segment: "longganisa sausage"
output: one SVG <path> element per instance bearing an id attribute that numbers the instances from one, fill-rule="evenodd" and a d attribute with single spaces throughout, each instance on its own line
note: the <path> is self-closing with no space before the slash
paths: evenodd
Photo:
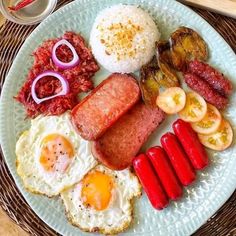
<path id="1" fill-rule="evenodd" d="M 184 149 L 190 160 L 192 164 L 195 169 L 200 170 L 204 168 L 208 165 L 209 160 L 206 152 L 202 144 L 201 144 L 197 135 L 192 128 L 189 123 L 186 122 L 180 119 L 178 119 L 178 120 L 174 122 L 172 126 L 175 134 L 178 138 Z"/>
<path id="2" fill-rule="evenodd" d="M 187 156 L 175 135 L 169 132 L 162 136 L 161 141 L 162 146 L 166 152 L 169 158 L 171 163 L 174 168 L 177 175 L 180 181 L 184 186 L 188 186 L 189 185 L 195 180 L 196 176 L 195 172 L 189 161 Z"/>
<path id="3" fill-rule="evenodd" d="M 156 146 L 158 147 L 153 147 L 149 149 L 148 150 L 146 154 L 151 161 L 152 164 L 168 196 L 171 200 L 175 200 L 179 199 L 182 195 L 182 187 L 175 173 L 167 156 L 163 148 Z"/>
<path id="4" fill-rule="evenodd" d="M 167 206 L 168 204 L 168 199 L 162 187 L 160 182 L 153 169 L 150 162 L 149 162 L 148 158 L 145 154 L 141 154 L 139 155 L 133 159 L 133 166 L 138 177 L 152 205 L 155 209 L 161 210 Z"/>
<path id="5" fill-rule="evenodd" d="M 231 81 L 228 79 L 221 73 L 214 68 L 207 64 L 197 60 L 195 60 L 190 62 L 188 68 L 189 72 L 194 74 L 198 76 L 202 79 L 209 83 L 211 87 L 217 91 L 221 94 L 225 96 L 232 94 L 233 88 Z"/>
<path id="6" fill-rule="evenodd" d="M 184 79 L 187 85 L 193 90 L 203 97 L 206 101 L 215 106 L 219 109 L 224 109 L 227 107 L 228 103 L 228 99 L 224 96 L 219 93 L 215 90 L 205 81 L 196 75 L 188 73 L 187 73 L 185 74 L 184 75 Z"/>

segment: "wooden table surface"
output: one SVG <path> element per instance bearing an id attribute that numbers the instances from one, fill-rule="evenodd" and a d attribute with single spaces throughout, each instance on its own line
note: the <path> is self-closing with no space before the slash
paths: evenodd
<path id="1" fill-rule="evenodd" d="M 2 209 L 0 206 L 0 235 L 3 236 L 28 236 L 28 234 L 13 222 Z"/>
<path id="2" fill-rule="evenodd" d="M 7 215 L 0 206 L 0 236 L 27 236 L 28 234 L 13 222 Z M 0 12 L 0 27 L 5 21 L 5 20 L 1 14 Z"/>
<path id="3" fill-rule="evenodd" d="M 29 236 L 29 234 L 27 233 L 12 221 L 3 210 L 0 206 L 0 236 Z M 1 14 L 0 12 L 0 27 L 5 21 L 5 20 Z M 235 5 L 236 0 L 232 0 L 234 3 Z"/>

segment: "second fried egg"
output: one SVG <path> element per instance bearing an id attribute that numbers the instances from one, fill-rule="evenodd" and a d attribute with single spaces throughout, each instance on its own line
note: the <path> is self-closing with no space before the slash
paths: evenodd
<path id="1" fill-rule="evenodd" d="M 141 187 L 136 176 L 128 169 L 121 171 L 114 171 L 109 169 L 102 165 L 98 165 L 92 170 L 77 184 L 71 188 L 61 193 L 61 196 L 65 205 L 68 219 L 74 225 L 85 231 L 92 232 L 98 232 L 104 234 L 115 234 L 121 232 L 129 226 L 132 220 L 133 214 L 133 208 L 131 200 L 136 197 L 141 195 Z"/>
<path id="2" fill-rule="evenodd" d="M 26 188 L 32 192 L 44 194 L 50 197 L 57 195 L 63 190 L 68 188 L 82 179 L 91 169 L 97 165 L 97 162 L 91 154 L 89 142 L 83 139 L 75 132 L 70 120 L 70 115 L 68 112 L 60 116 L 48 116 L 46 117 L 40 116 L 31 121 L 31 128 L 23 133 L 17 142 L 16 146 L 17 166 L 17 172 L 21 177 Z"/>

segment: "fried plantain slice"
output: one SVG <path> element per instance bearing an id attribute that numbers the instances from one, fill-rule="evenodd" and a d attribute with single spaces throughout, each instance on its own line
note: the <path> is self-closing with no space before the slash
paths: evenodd
<path id="1" fill-rule="evenodd" d="M 175 69 L 181 71 L 185 71 L 187 67 L 187 63 L 191 60 L 195 59 L 203 61 L 206 61 L 208 58 L 208 50 L 207 45 L 201 36 L 195 31 L 194 30 L 187 27 L 181 27 L 171 34 L 170 41 L 170 51 L 172 64 Z"/>
<path id="2" fill-rule="evenodd" d="M 175 72 L 166 62 L 159 60 L 158 60 L 154 57 L 151 62 L 146 65 L 142 67 L 140 73 L 141 73 L 140 86 L 141 91 L 143 100 L 144 100 L 145 104 L 153 106 L 157 105 L 156 104 L 156 99 L 159 93 L 159 89 L 162 87 L 168 88 L 171 87 L 178 87 L 179 85 L 179 81 L 177 76 Z"/>
<path id="3" fill-rule="evenodd" d="M 164 61 L 160 60 L 158 60 L 158 65 L 163 76 L 164 82 L 165 80 L 166 85 L 163 86 L 168 87 L 178 87 L 180 86 L 179 81 L 179 80 L 176 73 L 169 65 L 169 64 Z"/>
<path id="4" fill-rule="evenodd" d="M 156 54 L 157 60 L 165 61 L 167 63 L 171 65 L 172 63 L 170 51 L 170 45 L 169 41 L 162 40 L 156 43 Z"/>
<path id="5" fill-rule="evenodd" d="M 141 78 L 139 83 L 142 95 L 143 100 L 147 106 L 148 105 L 153 106 L 153 107 L 156 106 L 156 99 L 159 94 L 159 90 L 160 86 L 156 79 L 155 80 L 156 74 L 159 70 L 155 57 L 153 60 L 149 63 L 141 68 L 140 75 L 141 73 Z"/>
<path id="6" fill-rule="evenodd" d="M 160 69 L 158 72 L 157 70 L 157 74 L 156 72 L 155 78 L 161 88 L 168 88 L 173 87 L 177 87 L 180 85 L 176 85 L 176 83 L 172 80 L 164 75 Z"/>
<path id="7" fill-rule="evenodd" d="M 170 45 L 168 41 L 159 41 L 156 45 L 157 53 L 156 51 L 157 61 L 158 65 L 161 71 L 164 76 L 160 75 L 162 73 L 159 73 L 157 77 L 161 82 L 160 77 L 165 78 L 163 79 L 166 85 L 163 86 L 168 87 L 175 87 L 179 86 L 179 80 L 177 75 L 175 71 L 172 67 L 172 61 L 170 49 Z"/>

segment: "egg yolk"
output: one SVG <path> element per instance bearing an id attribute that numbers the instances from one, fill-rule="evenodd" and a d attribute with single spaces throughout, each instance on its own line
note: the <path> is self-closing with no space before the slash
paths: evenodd
<path id="1" fill-rule="evenodd" d="M 46 171 L 52 172 L 56 171 L 61 172 L 63 173 L 68 167 L 71 162 L 74 155 L 74 152 L 73 147 L 69 140 L 63 136 L 58 134 L 51 134 L 47 136 L 42 140 L 42 146 L 40 159 L 40 163 Z"/>
<path id="2" fill-rule="evenodd" d="M 93 171 L 85 176 L 85 177 L 82 181 L 82 190 L 81 192 L 83 204 L 88 207 L 91 207 L 99 211 L 106 209 L 108 206 L 112 196 L 112 192 L 114 185 L 113 180 L 111 177 L 104 173 L 99 171 Z"/>

